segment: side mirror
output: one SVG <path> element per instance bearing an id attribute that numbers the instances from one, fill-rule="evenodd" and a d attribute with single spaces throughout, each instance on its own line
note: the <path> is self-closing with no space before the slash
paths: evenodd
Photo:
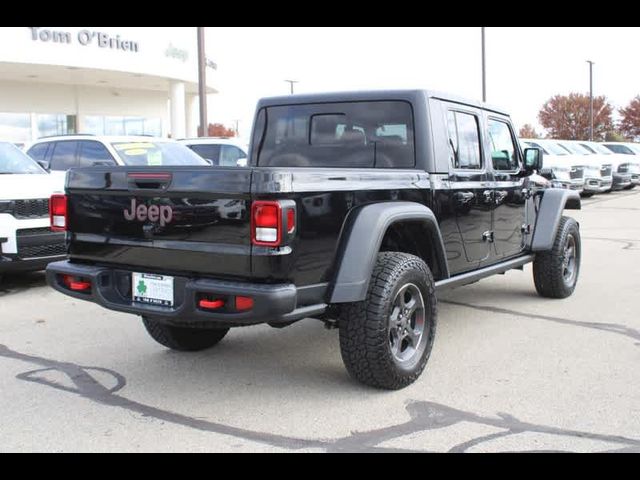
<path id="1" fill-rule="evenodd" d="M 543 157 L 544 155 L 541 149 L 535 148 L 528 148 L 524 150 L 524 155 L 525 171 L 528 173 L 532 173 L 536 171 L 540 172 L 543 168 Z"/>
<path id="2" fill-rule="evenodd" d="M 47 162 L 43 160 L 37 160 L 37 162 L 41 167 L 47 171 L 49 171 L 49 166 Z"/>

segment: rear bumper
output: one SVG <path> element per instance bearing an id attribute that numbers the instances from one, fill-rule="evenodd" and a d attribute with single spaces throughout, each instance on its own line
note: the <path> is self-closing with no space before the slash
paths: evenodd
<path id="1" fill-rule="evenodd" d="M 324 313 L 327 305 L 314 303 L 304 306 L 304 297 L 309 297 L 291 284 L 279 284 L 275 285 L 180 277 L 175 277 L 174 289 L 175 303 L 172 308 L 133 302 L 131 295 L 131 270 L 126 270 L 80 264 L 64 261 L 51 264 L 47 267 L 47 281 L 51 287 L 64 294 L 79 299 L 92 302 L 111 310 L 143 316 L 148 316 L 166 323 L 184 326 L 222 325 L 230 327 L 252 325 L 264 323 L 283 324 Z M 227 301 L 237 296 L 251 297 L 255 302 L 252 310 L 240 313 L 220 311 L 206 311 L 199 308 L 198 301 L 204 294 Z M 70 275 L 89 280 L 92 286 L 90 293 L 74 292 L 67 288 L 61 280 L 60 275 Z"/>

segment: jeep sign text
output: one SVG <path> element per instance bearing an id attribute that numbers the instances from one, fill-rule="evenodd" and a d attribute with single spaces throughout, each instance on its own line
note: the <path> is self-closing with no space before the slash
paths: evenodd
<path id="1" fill-rule="evenodd" d="M 173 216 L 173 209 L 169 206 L 161 206 L 155 205 L 147 206 L 143 204 L 137 204 L 136 199 L 131 199 L 131 206 L 130 210 L 124 210 L 124 218 L 128 221 L 132 221 L 136 220 L 142 222 L 149 221 L 154 223 L 159 222 L 162 227 L 172 222 Z"/>

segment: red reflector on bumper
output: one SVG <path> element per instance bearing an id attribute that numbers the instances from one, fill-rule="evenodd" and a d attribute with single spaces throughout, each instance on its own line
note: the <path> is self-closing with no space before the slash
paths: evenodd
<path id="1" fill-rule="evenodd" d="M 66 287 L 73 291 L 80 292 L 85 292 L 91 289 L 91 282 L 85 281 L 83 279 L 79 279 L 70 275 L 62 275 L 62 281 Z"/>
<path id="2" fill-rule="evenodd" d="M 248 297 L 243 297 L 240 296 L 236 297 L 236 309 L 239 311 L 245 311 L 250 310 L 252 309 L 254 305 L 254 301 L 252 298 Z"/>
<path id="3" fill-rule="evenodd" d="M 224 307 L 225 303 L 223 300 L 208 300 L 204 299 L 199 301 L 199 307 L 203 309 L 210 310 L 215 310 Z"/>

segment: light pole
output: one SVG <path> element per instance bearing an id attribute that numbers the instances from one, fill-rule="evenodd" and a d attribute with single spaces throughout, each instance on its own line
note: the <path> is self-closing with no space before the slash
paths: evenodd
<path id="1" fill-rule="evenodd" d="M 197 27 L 198 51 L 198 61 L 199 105 L 199 109 L 200 125 L 198 133 L 198 137 L 204 137 L 208 134 L 207 111 L 206 77 L 206 65 L 205 42 L 205 27 Z"/>
<path id="2" fill-rule="evenodd" d="M 300 82 L 296 80 L 286 80 L 284 81 L 290 84 L 290 92 L 292 96 L 294 93 L 294 85 Z"/>
<path id="3" fill-rule="evenodd" d="M 481 27 L 482 63 L 482 99 L 485 103 L 487 99 L 486 90 L 486 44 L 485 31 L 485 27 Z"/>
<path id="4" fill-rule="evenodd" d="M 593 66 L 595 62 L 588 60 L 587 59 L 587 63 L 589 63 L 590 77 L 590 136 L 589 140 L 593 142 L 594 134 L 594 109 L 593 86 Z"/>

